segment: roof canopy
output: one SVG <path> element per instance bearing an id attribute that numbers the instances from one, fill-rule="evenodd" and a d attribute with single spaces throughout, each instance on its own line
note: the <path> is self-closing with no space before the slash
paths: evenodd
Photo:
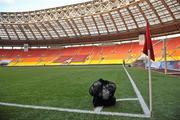
<path id="1" fill-rule="evenodd" d="M 82 43 L 88 42 L 107 41 L 116 41 L 129 39 L 137 37 L 139 34 L 143 33 L 145 29 L 146 21 L 150 21 L 149 22 L 151 26 L 151 31 L 152 35 L 156 36 L 164 34 L 179 33 L 180 31 L 180 0 L 95 0 L 97 1 L 88 2 L 61 7 L 35 11 L 23 12 L 14 12 L 16 13 L 8 12 L 9 13 L 1 12 L 0 15 L 0 45 L 22 45 L 26 43 L 33 45 L 61 44 Z"/>

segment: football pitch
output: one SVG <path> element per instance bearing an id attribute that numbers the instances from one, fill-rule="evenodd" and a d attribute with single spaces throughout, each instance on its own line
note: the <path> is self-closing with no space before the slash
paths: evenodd
<path id="1" fill-rule="evenodd" d="M 77 109 L 78 110 L 93 111 L 92 98 L 89 94 L 89 88 L 93 82 L 101 78 L 115 82 L 117 87 L 115 95 L 117 99 L 132 98 L 137 98 L 129 79 L 121 65 L 95 65 L 91 66 L 65 66 L 43 67 L 0 67 L 0 102 L 18 104 L 22 105 L 37 106 L 41 106 L 57 108 Z M 156 72 L 152 72 L 153 94 L 153 114 L 152 119 L 159 120 L 176 120 L 180 119 L 180 78 L 173 76 L 169 76 Z M 147 118 L 135 118 L 119 116 L 105 115 L 101 115 L 82 113 L 42 109 L 25 108 L 21 107 L 0 105 L 0 120 L 45 120 L 114 120 L 138 120 L 149 119 Z M 107 107 L 102 109 L 103 112 L 118 113 L 125 113 L 142 114 L 143 112 L 142 108 L 137 100 L 126 100 L 117 102 L 115 106 L 111 107 Z M 132 67 L 127 69 L 136 84 L 142 95 L 147 105 L 148 105 L 148 76 L 147 71 L 139 68 Z"/>

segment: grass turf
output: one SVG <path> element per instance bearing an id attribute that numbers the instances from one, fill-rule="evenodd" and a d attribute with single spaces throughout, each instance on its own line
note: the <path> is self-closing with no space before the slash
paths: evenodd
<path id="1" fill-rule="evenodd" d="M 117 85 L 116 97 L 119 98 L 136 97 L 134 92 L 128 79 L 122 67 L 118 65 L 117 66 L 109 65 L 105 66 L 101 65 L 102 66 L 70 66 L 48 67 L 4 67 L 0 68 L 0 102 L 6 102 L 23 104 L 36 105 L 48 106 L 66 108 L 72 108 L 90 110 L 94 109 L 91 103 L 92 98 L 88 93 L 89 86 L 93 83 L 92 82 L 100 78 L 114 81 Z M 153 75 L 153 106 L 154 110 L 152 119 L 165 120 L 173 120 L 180 118 L 178 111 L 180 111 L 179 103 L 180 95 L 179 96 L 180 90 L 180 79 L 177 77 L 167 76 L 154 72 Z M 98 115 L 93 115 L 74 113 L 59 112 L 53 111 L 39 110 L 27 109 L 11 107 L 0 106 L 0 119 L 5 120 L 22 119 L 45 120 L 60 119 L 65 120 L 72 119 L 83 120 L 87 119 L 92 120 L 92 119 L 103 120 L 128 120 L 132 119 L 135 120 L 135 118 L 104 116 Z M 136 83 L 147 103 L 148 103 L 148 89 L 147 72 L 141 69 L 135 68 L 128 68 L 130 73 L 135 80 Z M 124 101 L 119 103 L 114 107 L 106 108 L 102 111 L 128 112 L 133 113 L 143 113 L 138 102 L 134 101 L 130 101 L 126 102 Z M 143 118 L 137 118 L 136 119 L 140 120 Z"/>

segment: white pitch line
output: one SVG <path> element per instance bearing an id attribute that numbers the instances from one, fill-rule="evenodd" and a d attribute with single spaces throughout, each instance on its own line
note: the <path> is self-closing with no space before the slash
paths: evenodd
<path id="1" fill-rule="evenodd" d="M 150 116 L 150 111 L 143 98 L 135 83 L 130 75 L 124 65 L 123 67 L 130 81 L 135 92 L 137 96 L 141 106 L 143 110 L 144 114 Z"/>
<path id="2" fill-rule="evenodd" d="M 116 99 L 116 102 L 123 101 L 134 101 L 139 99 L 137 98 L 124 98 L 122 99 Z M 101 112 L 103 108 L 103 106 L 97 106 L 99 107 L 95 107 L 94 110 L 96 112 Z"/>
<path id="3" fill-rule="evenodd" d="M 99 107 L 95 107 L 94 110 L 96 112 L 101 112 L 103 108 L 103 106 L 97 106 Z"/>
<path id="4" fill-rule="evenodd" d="M 125 98 L 123 99 L 116 99 L 116 102 L 121 101 L 134 101 L 139 99 L 137 98 Z"/>
<path id="5" fill-rule="evenodd" d="M 43 106 L 27 105 L 20 104 L 10 103 L 0 102 L 0 105 L 4 106 L 17 107 L 23 108 L 36 109 L 43 110 L 58 111 L 64 112 L 79 113 L 93 114 L 100 115 L 104 115 L 119 116 L 134 117 L 147 118 L 151 117 L 149 115 L 141 114 L 126 113 L 114 112 L 98 112 L 87 110 L 74 109 L 62 108 L 53 107 Z"/>

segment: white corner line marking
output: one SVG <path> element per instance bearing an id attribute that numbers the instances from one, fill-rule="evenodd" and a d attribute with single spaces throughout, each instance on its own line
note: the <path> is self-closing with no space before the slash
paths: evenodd
<path id="1" fill-rule="evenodd" d="M 103 108 L 103 106 L 97 106 L 99 107 L 95 107 L 94 110 L 96 112 L 101 112 Z"/>
<path id="2" fill-rule="evenodd" d="M 114 112 L 97 112 L 90 110 L 92 111 L 88 110 L 74 109 L 63 108 L 53 107 L 44 106 L 28 105 L 19 104 L 11 103 L 0 102 L 0 105 L 3 106 L 17 107 L 22 108 L 36 109 L 41 110 L 57 111 L 65 112 L 78 113 L 93 114 L 100 115 L 104 115 L 119 116 L 134 117 L 147 118 L 151 117 L 149 115 L 141 114 L 126 113 Z"/>
<path id="3" fill-rule="evenodd" d="M 139 99 L 137 98 L 125 98 L 123 99 L 116 99 L 116 102 L 123 101 L 135 101 Z"/>
<path id="4" fill-rule="evenodd" d="M 150 115 L 150 111 L 143 98 L 135 83 L 131 76 L 130 75 L 125 67 L 123 66 L 124 69 L 129 79 L 136 94 L 138 98 L 140 104 L 143 110 L 144 114 L 149 116 Z"/>

